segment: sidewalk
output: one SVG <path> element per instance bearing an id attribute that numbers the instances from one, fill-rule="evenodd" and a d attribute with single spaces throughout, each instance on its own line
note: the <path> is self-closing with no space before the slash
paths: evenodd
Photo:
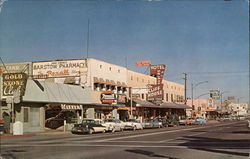
<path id="1" fill-rule="evenodd" d="M 37 132 L 25 133 L 22 135 L 5 134 L 1 134 L 0 136 L 0 140 L 2 138 L 11 138 L 26 137 L 36 136 L 49 135 L 57 135 L 70 134 L 70 131 L 64 131 L 66 132 L 59 130 L 47 130 L 43 132 Z"/>

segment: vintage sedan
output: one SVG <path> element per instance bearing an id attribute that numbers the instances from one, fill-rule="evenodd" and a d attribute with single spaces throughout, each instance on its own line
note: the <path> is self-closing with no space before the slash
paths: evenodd
<path id="1" fill-rule="evenodd" d="M 81 123 L 75 124 L 74 125 L 74 126 L 71 131 L 74 134 L 82 133 L 86 133 L 93 134 L 91 133 L 101 132 L 105 133 L 106 131 L 106 127 L 98 123 L 93 119 L 83 119 Z"/>
<path id="2" fill-rule="evenodd" d="M 179 121 L 179 125 L 190 125 L 194 124 L 195 120 L 191 118 L 186 118 L 188 119 L 180 119 Z"/>
<path id="3" fill-rule="evenodd" d="M 106 131 L 110 131 L 112 132 L 119 131 L 123 131 L 125 126 L 123 122 L 118 119 L 106 119 L 105 121 L 104 119 L 104 124 L 102 124 L 106 127 Z"/>
<path id="4" fill-rule="evenodd" d="M 150 120 L 145 120 L 143 123 L 143 128 L 159 128 L 163 127 L 162 122 L 161 122 L 157 119 L 148 119 Z"/>
<path id="5" fill-rule="evenodd" d="M 199 117 L 195 119 L 196 124 L 202 125 L 206 124 L 207 120 L 206 122 L 206 119 Z"/>
<path id="6" fill-rule="evenodd" d="M 129 119 L 125 122 L 124 123 L 124 129 L 126 130 L 130 130 L 128 129 L 133 130 L 138 130 L 136 129 L 142 130 L 143 128 L 143 126 L 141 122 L 139 121 L 141 120 L 133 119 Z"/>

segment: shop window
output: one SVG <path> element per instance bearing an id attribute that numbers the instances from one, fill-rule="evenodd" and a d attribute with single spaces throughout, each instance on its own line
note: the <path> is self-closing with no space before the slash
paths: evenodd
<path id="1" fill-rule="evenodd" d="M 111 86 L 111 90 L 114 91 L 115 90 L 115 86 Z"/>
<path id="2" fill-rule="evenodd" d="M 125 86 L 122 90 L 122 93 L 126 93 L 127 92 L 127 88 Z"/>
<path id="3" fill-rule="evenodd" d="M 103 90 L 104 88 L 104 84 L 100 84 L 100 90 Z"/>
<path id="4" fill-rule="evenodd" d="M 110 85 L 106 85 L 106 90 L 110 90 L 111 86 L 110 88 Z"/>
<path id="5" fill-rule="evenodd" d="M 29 109 L 27 108 L 23 108 L 23 116 L 24 114 L 23 118 L 24 116 L 23 121 L 25 122 L 29 122 Z"/>
<path id="6" fill-rule="evenodd" d="M 146 94 L 146 100 L 148 100 L 148 94 Z"/>
<path id="7" fill-rule="evenodd" d="M 98 83 L 94 83 L 94 90 L 97 91 L 98 91 Z"/>
<path id="8" fill-rule="evenodd" d="M 142 94 L 142 99 L 144 99 L 144 94 Z"/>

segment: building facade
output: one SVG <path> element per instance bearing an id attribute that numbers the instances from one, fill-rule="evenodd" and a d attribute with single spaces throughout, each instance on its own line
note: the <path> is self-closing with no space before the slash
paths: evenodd
<path id="1" fill-rule="evenodd" d="M 126 68 L 99 60 L 91 59 L 58 60 L 50 61 L 42 61 L 25 63 L 11 64 L 5 64 L 9 71 L 7 72 L 1 64 L 2 73 L 10 73 L 23 72 L 28 75 L 28 80 L 24 96 L 22 98 L 21 103 L 15 105 L 14 108 L 15 121 L 20 121 L 24 123 L 24 130 L 28 132 L 33 131 L 43 131 L 45 127 L 50 128 L 58 128 L 63 125 L 63 120 L 67 119 L 68 124 L 83 118 L 97 118 L 101 119 L 110 118 L 115 118 L 124 120 L 132 116 L 142 119 L 160 116 L 164 116 L 168 113 L 178 113 L 186 108 L 179 106 L 177 110 L 175 105 L 156 105 L 147 101 L 149 91 L 147 85 L 156 83 L 156 78 L 151 76 L 132 71 Z M 173 82 L 163 80 L 163 104 L 167 103 L 184 104 L 184 85 Z M 13 109 L 12 105 L 7 102 L 6 98 L 1 95 L 1 114 L 0 118 L 8 117 L 12 118 L 11 114 Z M 2 80 L 1 87 L 2 89 Z"/>

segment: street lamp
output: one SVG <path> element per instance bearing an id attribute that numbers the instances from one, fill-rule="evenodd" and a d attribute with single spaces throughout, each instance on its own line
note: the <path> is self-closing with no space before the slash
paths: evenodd
<path id="1" fill-rule="evenodd" d="M 240 99 L 244 98 L 245 97 L 241 97 L 237 98 L 237 103 L 239 104 L 240 103 Z"/>
<path id="2" fill-rule="evenodd" d="M 229 92 L 230 91 L 225 91 L 220 93 L 221 102 L 220 106 L 221 104 L 221 109 L 223 113 L 222 106 L 222 99 L 223 101 L 222 95 Z"/>
<path id="3" fill-rule="evenodd" d="M 209 95 L 211 93 L 205 93 L 203 94 L 202 94 L 196 97 L 195 99 L 199 99 L 200 97 L 205 95 Z"/>
<path id="4" fill-rule="evenodd" d="M 208 83 L 208 81 L 203 81 L 201 82 L 200 82 L 194 85 L 195 84 L 191 83 L 191 89 L 192 103 L 192 108 L 193 106 L 193 92 L 194 88 L 201 84 L 206 83 Z"/>

